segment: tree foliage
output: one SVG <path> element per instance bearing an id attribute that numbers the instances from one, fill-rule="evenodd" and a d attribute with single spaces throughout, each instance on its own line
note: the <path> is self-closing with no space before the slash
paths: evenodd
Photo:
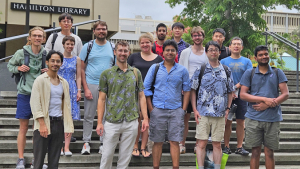
<path id="1" fill-rule="evenodd" d="M 178 18 L 178 21 L 182 21 L 186 25 L 191 27 L 200 25 L 205 31 L 206 35 L 204 43 L 211 40 L 212 35 L 212 31 L 216 28 L 223 28 L 226 32 L 226 39 L 224 42 L 225 46 L 229 44 L 231 38 L 238 36 L 243 39 L 244 45 L 244 50 L 242 51 L 242 55 L 247 56 L 252 55 L 254 48 L 258 45 L 265 44 L 262 33 L 266 26 L 266 22 L 262 19 L 261 15 L 271 9 L 274 9 L 275 5 L 283 5 L 289 9 L 294 8 L 300 10 L 300 5 L 298 0 L 228 0 L 166 0 L 165 2 L 169 4 L 172 8 L 179 4 L 184 3 L 185 7 Z"/>

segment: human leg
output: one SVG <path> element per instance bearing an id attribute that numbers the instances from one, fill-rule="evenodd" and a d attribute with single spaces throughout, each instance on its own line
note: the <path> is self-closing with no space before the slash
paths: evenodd
<path id="1" fill-rule="evenodd" d="M 212 141 L 213 149 L 213 160 L 215 164 L 221 164 L 222 155 L 221 142 L 218 142 Z"/>
<path id="2" fill-rule="evenodd" d="M 146 148 L 148 140 L 149 134 L 148 130 L 147 130 L 143 132 L 142 135 L 141 149 L 141 153 L 143 157 L 150 157 L 151 154 L 146 150 Z"/>
<path id="3" fill-rule="evenodd" d="M 67 152 L 71 152 L 69 148 L 70 142 L 71 142 L 71 138 L 72 134 L 68 137 L 67 136 L 66 138 L 67 134 L 65 134 L 65 142 L 64 151 Z"/>
<path id="4" fill-rule="evenodd" d="M 225 127 L 224 138 L 224 146 L 225 146 L 223 150 L 223 153 L 230 154 L 231 154 L 231 152 L 229 144 L 231 134 L 232 130 L 232 122 L 231 120 L 227 120 Z"/>
<path id="5" fill-rule="evenodd" d="M 173 167 L 179 167 L 179 158 L 180 154 L 179 147 L 179 142 L 175 141 L 170 141 L 170 155 L 171 153 Z"/>
<path id="6" fill-rule="evenodd" d="M 17 143 L 18 149 L 19 158 L 24 158 L 24 150 L 26 143 L 26 134 L 28 130 L 29 119 L 19 119 L 20 124 L 19 131 L 17 139 Z"/>
<path id="7" fill-rule="evenodd" d="M 197 144 L 196 153 L 198 164 L 199 167 L 203 167 L 204 166 L 204 162 L 206 151 L 206 147 L 208 140 L 203 140 L 197 139 Z"/>
<path id="8" fill-rule="evenodd" d="M 275 161 L 274 154 L 274 150 L 271 149 L 265 146 L 264 148 L 265 158 L 265 163 L 266 169 L 275 169 Z"/>
<path id="9" fill-rule="evenodd" d="M 132 153 L 133 156 L 139 156 L 140 154 L 138 144 L 141 132 L 140 129 L 141 119 L 141 115 L 138 120 L 138 125 L 137 132 L 138 132 L 137 136 L 135 140 L 135 142 Z"/>
<path id="10" fill-rule="evenodd" d="M 259 169 L 260 158 L 261 150 L 261 146 L 257 146 L 259 147 L 253 147 L 252 149 L 252 153 L 250 163 L 250 169 Z"/>
<path id="11" fill-rule="evenodd" d="M 45 156 L 47 152 L 48 144 L 48 138 L 45 138 L 41 136 L 39 131 L 37 130 L 36 129 L 33 133 L 33 153 L 35 158 L 34 161 L 34 168 L 37 169 L 41 169 L 43 167 Z"/>
<path id="12" fill-rule="evenodd" d="M 163 142 L 154 142 L 153 148 L 152 151 L 153 163 L 153 167 L 157 167 L 159 168 L 161 158 L 162 152 L 162 150 Z"/>
<path id="13" fill-rule="evenodd" d="M 189 121 L 191 114 L 192 113 L 186 113 L 184 117 L 184 127 L 183 140 L 179 143 L 183 146 L 180 147 L 180 152 L 181 154 L 185 154 L 186 150 L 185 145 L 186 138 L 188 134 L 189 125 Z"/>

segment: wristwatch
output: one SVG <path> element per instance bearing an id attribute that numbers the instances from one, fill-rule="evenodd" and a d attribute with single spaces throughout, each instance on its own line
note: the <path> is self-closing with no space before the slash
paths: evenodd
<path id="1" fill-rule="evenodd" d="M 227 107 L 226 110 L 231 110 L 231 108 L 229 107 Z"/>

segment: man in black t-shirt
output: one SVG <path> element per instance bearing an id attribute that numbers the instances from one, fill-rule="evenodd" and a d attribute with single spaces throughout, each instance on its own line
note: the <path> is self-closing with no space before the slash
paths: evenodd
<path id="1" fill-rule="evenodd" d="M 224 46 L 223 43 L 225 39 L 226 33 L 223 28 L 218 28 L 213 31 L 213 33 L 212 40 L 218 42 L 219 46 L 220 44 L 221 49 L 221 53 L 219 57 L 219 61 L 231 55 L 231 50 L 230 52 L 229 48 Z"/>

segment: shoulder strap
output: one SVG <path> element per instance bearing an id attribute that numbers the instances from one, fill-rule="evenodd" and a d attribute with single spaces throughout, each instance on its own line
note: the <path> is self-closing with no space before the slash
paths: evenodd
<path id="1" fill-rule="evenodd" d="M 138 78 L 137 69 L 135 68 L 133 68 L 133 71 L 136 78 L 136 86 L 138 86 Z"/>
<path id="2" fill-rule="evenodd" d="M 152 48 L 152 51 L 155 55 L 156 53 L 156 45 L 154 41 Z"/>
<path id="3" fill-rule="evenodd" d="M 256 67 L 253 67 L 252 71 L 251 72 L 250 83 L 249 92 L 251 92 L 252 80 L 254 76 Z"/>
<path id="4" fill-rule="evenodd" d="M 279 79 L 278 72 L 278 68 L 274 67 L 272 67 L 272 69 L 275 73 L 277 78 L 278 89 L 279 91 Z"/>
<path id="5" fill-rule="evenodd" d="M 113 48 L 111 41 L 110 43 L 112 50 L 112 51 L 114 58 L 112 66 L 115 66 L 116 56 L 114 54 L 114 46 Z"/>
<path id="6" fill-rule="evenodd" d="M 185 42 L 185 47 L 187 48 L 191 45 L 189 43 Z"/>
<path id="7" fill-rule="evenodd" d="M 227 78 L 230 78 L 230 75 L 229 70 L 227 66 L 222 64 L 222 66 L 223 66 L 226 73 Z"/>
<path id="8" fill-rule="evenodd" d="M 203 63 L 199 66 L 202 66 L 200 68 L 200 72 L 198 78 L 198 87 L 196 91 L 196 100 L 197 100 L 200 87 L 202 78 L 203 77 L 206 66 L 206 65 L 207 64 Z"/>
<path id="9" fill-rule="evenodd" d="M 230 56 L 231 55 L 231 51 L 230 51 L 229 47 L 225 47 L 227 56 Z"/>
<path id="10" fill-rule="evenodd" d="M 87 63 L 88 61 L 88 57 L 91 51 L 93 46 L 93 41 L 95 40 L 90 40 L 88 43 L 87 49 L 87 53 L 86 57 L 84 61 L 84 63 Z"/>
<path id="11" fill-rule="evenodd" d="M 24 56 L 24 65 L 29 66 L 30 60 L 30 55 L 28 51 L 23 48 Z M 21 72 L 20 75 L 23 76 L 23 83 L 25 86 L 26 82 L 26 77 L 25 72 Z"/>
<path id="12" fill-rule="evenodd" d="M 160 65 L 158 64 L 160 63 L 156 63 L 154 74 L 154 78 L 151 85 L 151 89 L 153 92 L 154 88 L 154 85 L 156 80 L 156 76 Z"/>
<path id="13" fill-rule="evenodd" d="M 46 68 L 45 62 L 46 62 L 47 51 L 45 49 L 42 54 L 42 63 L 41 67 L 42 69 Z"/>
<path id="14" fill-rule="evenodd" d="M 58 36 L 58 34 L 57 33 L 53 33 L 52 42 L 51 40 L 52 47 L 52 51 L 54 49 L 54 45 L 56 40 Z"/>

